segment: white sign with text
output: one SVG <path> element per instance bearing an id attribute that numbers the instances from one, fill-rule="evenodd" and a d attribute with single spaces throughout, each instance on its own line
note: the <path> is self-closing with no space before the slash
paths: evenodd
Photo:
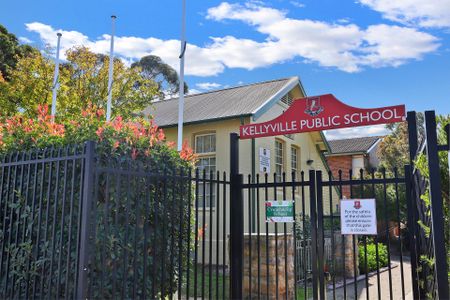
<path id="1" fill-rule="evenodd" d="M 259 148 L 259 156 L 260 172 L 265 173 L 270 173 L 270 150 L 265 148 Z"/>
<path id="2" fill-rule="evenodd" d="M 346 235 L 377 235 L 377 229 L 376 206 L 375 199 L 343 199 L 340 201 L 341 207 L 340 211 L 341 217 L 341 234 Z"/>

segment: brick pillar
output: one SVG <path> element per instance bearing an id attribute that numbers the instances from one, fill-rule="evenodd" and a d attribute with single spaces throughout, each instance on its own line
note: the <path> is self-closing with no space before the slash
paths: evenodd
<path id="1" fill-rule="evenodd" d="M 259 257 L 258 254 L 258 238 L 257 234 L 251 234 L 251 244 L 249 234 L 244 234 L 244 270 L 243 293 L 244 299 L 264 299 L 268 300 L 277 299 L 282 299 L 286 298 L 290 299 L 294 298 L 294 282 L 295 278 L 294 269 L 294 262 L 295 248 L 293 234 L 287 234 L 287 241 L 285 245 L 285 238 L 284 234 L 278 234 L 277 249 L 278 252 L 275 251 L 276 240 L 275 242 L 275 234 L 268 233 L 269 248 L 266 247 L 266 233 L 261 233 L 259 239 Z M 258 297 L 258 256 L 260 271 L 259 284 L 261 295 Z M 288 284 L 286 287 L 286 267 L 288 276 Z M 267 283 L 269 283 L 269 297 L 267 297 Z M 285 260 L 285 246 L 287 247 L 287 260 Z M 278 291 L 276 288 L 276 280 L 278 277 Z M 276 270 L 276 263 L 278 260 L 278 273 Z M 269 271 L 269 278 L 267 278 L 267 268 Z M 251 258 L 250 255 L 250 244 L 251 246 Z M 269 265 L 267 265 L 267 256 L 268 258 Z M 251 269 L 251 279 L 249 277 Z M 249 265 L 249 259 L 251 262 Z"/>

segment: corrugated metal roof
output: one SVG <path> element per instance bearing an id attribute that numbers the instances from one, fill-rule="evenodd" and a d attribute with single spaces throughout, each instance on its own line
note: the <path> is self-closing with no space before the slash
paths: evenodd
<path id="1" fill-rule="evenodd" d="M 365 137 L 345 139 L 335 140 L 327 140 L 331 151 L 328 155 L 338 154 L 351 153 L 365 153 L 382 137 L 378 136 L 374 136 L 370 137 Z"/>
<path id="2" fill-rule="evenodd" d="M 241 86 L 186 96 L 184 107 L 184 124 L 210 120 L 228 118 L 252 114 L 276 94 L 292 80 L 297 78 L 293 77 Z M 172 98 L 172 99 L 156 102 L 144 110 L 144 114 L 153 114 L 156 125 L 164 127 L 178 124 L 178 98 Z"/>

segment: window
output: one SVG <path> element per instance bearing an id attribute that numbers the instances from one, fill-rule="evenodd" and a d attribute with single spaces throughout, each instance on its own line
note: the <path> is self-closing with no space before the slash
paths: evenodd
<path id="1" fill-rule="evenodd" d="M 298 178 L 299 173 L 298 172 L 299 160 L 299 156 L 300 152 L 298 147 L 292 146 L 291 147 L 291 170 L 294 174 L 295 172 L 295 178 L 299 179 Z"/>
<path id="2" fill-rule="evenodd" d="M 195 135 L 195 151 L 198 156 L 198 158 L 196 166 L 199 171 L 200 178 L 203 178 L 203 172 L 205 172 L 205 178 L 210 178 L 212 171 L 213 177 L 211 178 L 215 178 L 216 174 L 216 157 L 215 153 L 216 149 L 216 134 L 204 134 L 200 135 Z M 203 205 L 208 208 L 212 208 L 215 204 L 216 190 L 215 184 L 208 182 L 204 183 L 200 182 L 198 186 L 198 203 L 199 207 L 203 207 Z"/>
<path id="3" fill-rule="evenodd" d="M 282 179 L 282 174 L 284 170 L 284 166 L 283 168 L 284 162 L 284 156 L 283 158 L 284 150 L 283 146 L 284 148 L 283 142 L 279 141 L 280 140 L 275 140 L 275 165 L 276 177 L 277 181 L 281 181 Z"/>
<path id="4" fill-rule="evenodd" d="M 200 135 L 195 136 L 195 152 L 198 154 L 210 153 L 214 153 L 216 150 L 216 135 L 214 134 L 204 134 Z"/>

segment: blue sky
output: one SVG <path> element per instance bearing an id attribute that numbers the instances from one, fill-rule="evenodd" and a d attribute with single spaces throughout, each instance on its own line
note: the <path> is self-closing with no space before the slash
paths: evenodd
<path id="1" fill-rule="evenodd" d="M 202 91 L 291 76 L 300 76 L 308 95 L 331 93 L 348 104 L 361 107 L 375 107 L 405 103 L 408 110 L 423 111 L 433 109 L 442 114 L 450 114 L 450 0 L 338 0 L 208 1 L 187 0 L 187 30 L 186 79 L 192 91 Z M 56 32 L 62 31 L 62 49 L 81 44 L 87 45 L 97 52 L 109 53 L 110 15 L 117 14 L 116 53 L 125 60 L 132 61 L 150 53 L 158 55 L 178 70 L 178 59 L 180 30 L 181 0 L 149 1 L 134 0 L 22 1 L 1 1 L 0 22 L 23 41 L 39 47 L 56 44 Z M 361 129 L 346 132 L 360 134 Z M 374 129 L 367 133 L 378 134 L 379 130 Z"/>

